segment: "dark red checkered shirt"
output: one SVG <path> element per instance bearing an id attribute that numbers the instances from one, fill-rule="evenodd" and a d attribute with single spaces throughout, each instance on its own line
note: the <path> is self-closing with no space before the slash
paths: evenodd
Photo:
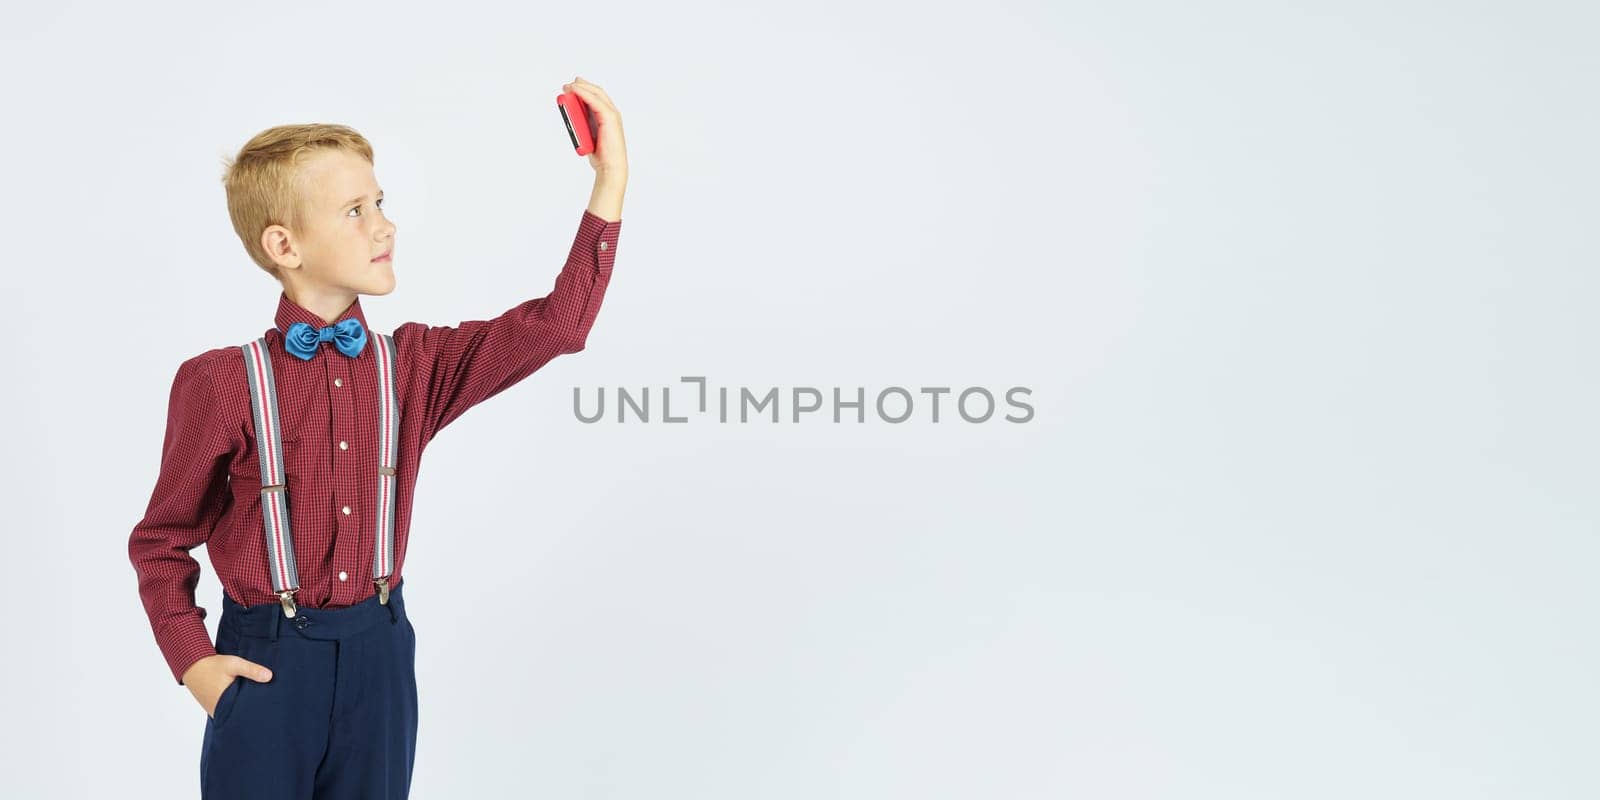
<path id="1" fill-rule="evenodd" d="M 279 602 L 271 586 L 261 512 L 261 482 L 250 395 L 240 341 L 202 353 L 180 364 L 171 389 L 159 474 L 145 516 L 132 530 L 128 550 L 155 638 L 176 680 L 198 659 L 217 653 L 194 598 L 201 568 L 189 551 L 203 542 L 226 595 L 245 605 Z M 283 349 L 284 333 L 297 321 L 319 328 L 353 316 L 367 326 L 358 298 L 335 320 L 324 320 L 280 293 L 274 327 L 265 333 L 278 389 L 289 511 L 300 583 L 295 602 L 304 608 L 348 607 L 376 594 L 370 567 L 374 551 L 378 397 L 374 331 L 357 357 L 344 356 L 331 342 L 320 342 L 312 359 L 304 361 Z M 439 431 L 470 408 L 519 382 L 558 355 L 582 351 L 608 286 L 621 226 L 584 210 L 566 262 L 549 295 L 524 301 L 492 319 L 439 327 L 408 321 L 392 331 L 396 348 L 395 385 L 400 407 L 392 588 L 402 581 L 414 488 L 423 448 Z"/>

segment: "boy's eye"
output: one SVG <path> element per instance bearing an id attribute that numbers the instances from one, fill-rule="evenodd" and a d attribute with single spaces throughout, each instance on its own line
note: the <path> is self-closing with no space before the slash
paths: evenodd
<path id="1" fill-rule="evenodd" d="M 374 202 L 376 206 L 381 209 L 383 202 L 383 198 L 380 198 Z M 351 209 L 351 211 L 356 213 L 357 216 L 359 216 L 359 212 L 360 206 L 356 206 Z"/>

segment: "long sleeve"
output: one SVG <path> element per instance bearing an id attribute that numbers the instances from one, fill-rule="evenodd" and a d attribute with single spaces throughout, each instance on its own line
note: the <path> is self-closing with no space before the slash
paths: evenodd
<path id="1" fill-rule="evenodd" d="M 415 322 L 405 323 L 394 332 L 404 367 L 415 371 L 413 379 L 424 382 L 424 442 L 475 405 L 511 387 L 560 354 L 582 351 L 609 283 L 622 221 L 609 222 L 585 209 L 566 262 L 549 294 L 522 302 L 492 319 L 461 322 L 458 326 L 429 326 Z"/>
<path id="2" fill-rule="evenodd" d="M 180 364 L 171 389 L 159 475 L 143 519 L 133 528 L 127 550 L 138 579 L 139 591 L 159 647 L 178 683 L 190 665 L 216 651 L 203 621 L 206 611 L 194 603 L 201 565 L 188 552 L 207 540 L 231 497 L 228 489 L 229 443 L 220 427 L 211 375 L 198 356 Z"/>

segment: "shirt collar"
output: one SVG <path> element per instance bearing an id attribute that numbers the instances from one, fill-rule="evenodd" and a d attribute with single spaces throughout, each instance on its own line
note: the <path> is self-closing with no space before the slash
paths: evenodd
<path id="1" fill-rule="evenodd" d="M 364 316 L 358 296 L 333 322 L 325 321 L 315 313 L 292 301 L 287 295 L 286 291 L 281 291 L 275 319 L 276 328 L 281 338 L 295 322 L 304 322 L 317 330 L 348 318 L 354 318 L 360 321 L 364 329 L 370 329 Z M 369 348 L 364 348 L 359 356 L 365 356 Z"/>

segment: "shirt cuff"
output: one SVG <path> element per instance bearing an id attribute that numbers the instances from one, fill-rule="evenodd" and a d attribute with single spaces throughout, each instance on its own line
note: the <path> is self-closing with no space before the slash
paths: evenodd
<path id="1" fill-rule="evenodd" d="M 621 219 L 609 222 L 585 209 L 582 214 L 578 233 L 573 245 L 573 254 L 583 253 L 594 258 L 598 272 L 610 272 L 614 261 L 622 223 Z"/>
<path id="2" fill-rule="evenodd" d="M 192 665 L 202 658 L 217 654 L 214 644 L 202 620 L 203 613 L 185 617 L 183 622 L 164 632 L 160 642 L 161 649 L 177 682 L 182 685 L 182 676 Z"/>

